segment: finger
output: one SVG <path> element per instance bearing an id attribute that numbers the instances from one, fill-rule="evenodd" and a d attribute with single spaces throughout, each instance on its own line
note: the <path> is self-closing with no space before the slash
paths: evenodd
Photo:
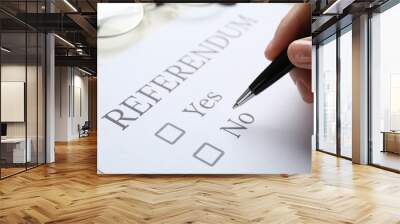
<path id="1" fill-rule="evenodd" d="M 311 39 L 308 37 L 293 42 L 289 45 L 287 53 L 290 60 L 295 66 L 300 68 L 307 69 L 311 69 L 311 65 L 312 61 L 311 59 L 312 49 Z"/>
<path id="2" fill-rule="evenodd" d="M 275 34 L 273 38 L 269 44 L 265 52 L 266 57 L 270 60 L 272 60 L 293 41 L 304 35 L 309 36 L 310 32 L 311 22 L 311 13 L 310 4 L 306 3 L 301 4 L 296 4 L 283 19 L 279 25 Z"/>
<path id="3" fill-rule="evenodd" d="M 307 103 L 312 103 L 313 101 L 313 96 L 311 86 L 311 70 L 302 69 L 298 68 L 295 68 L 291 70 L 290 75 L 292 78 L 303 100 Z"/>

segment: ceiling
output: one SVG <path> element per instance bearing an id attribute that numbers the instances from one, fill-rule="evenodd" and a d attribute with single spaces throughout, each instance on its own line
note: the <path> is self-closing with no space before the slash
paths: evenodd
<path id="1" fill-rule="evenodd" d="M 57 34 L 55 41 L 55 52 L 56 56 L 55 60 L 56 66 L 77 66 L 96 74 L 97 60 L 97 45 L 96 40 L 97 18 L 97 3 L 114 2 L 136 2 L 133 0 L 0 0 L 0 24 L 3 36 L 2 46 L 12 49 L 12 53 L 8 54 L 7 59 L 15 61 L 22 58 L 28 52 L 27 58 L 31 58 L 30 53 L 35 54 L 37 47 L 33 44 L 28 44 L 25 49 L 25 32 L 49 32 Z"/>
<path id="2" fill-rule="evenodd" d="M 386 3 L 387 3 L 391 0 L 313 0 L 312 23 L 312 31 L 313 43 L 316 44 L 328 38 L 334 34 L 339 30 L 351 24 L 353 19 L 364 13 L 373 12 L 378 9 Z"/>
<path id="3" fill-rule="evenodd" d="M 2 33 L 1 37 L 2 41 L 2 45 L 13 51 L 4 56 L 2 60 L 8 60 L 16 63 L 26 57 L 29 58 L 37 57 L 36 51 L 44 49 L 44 44 L 40 43 L 38 45 L 36 38 L 39 33 L 50 32 L 57 34 L 55 41 L 56 66 L 77 66 L 87 70 L 94 74 L 96 73 L 96 21 L 96 4 L 99 2 L 107 2 L 98 0 L 0 0 L 0 21 Z M 43 37 L 38 40 L 44 40 Z"/>
<path id="4" fill-rule="evenodd" d="M 27 40 L 28 44 L 25 49 L 25 31 L 54 32 L 59 36 L 55 40 L 56 65 L 63 66 L 78 66 L 96 73 L 97 59 L 96 35 L 97 23 L 97 3 L 112 2 L 136 2 L 133 0 L 0 0 L 0 22 L 2 33 L 2 43 L 13 50 L 15 58 L 28 52 L 28 59 L 30 53 L 35 53 L 36 46 L 36 42 L 32 40 L 33 36 L 28 36 Z M 317 35 L 323 31 L 329 24 L 340 18 L 341 15 L 324 15 L 325 10 L 334 4 L 335 0 L 310 0 L 312 5 L 313 17 L 313 36 Z M 351 12 L 359 11 L 372 6 L 381 4 L 387 0 L 340 0 L 353 2 L 347 10 Z M 44 46 L 39 45 L 39 50 Z M 317 24 L 319 26 L 314 29 Z"/>

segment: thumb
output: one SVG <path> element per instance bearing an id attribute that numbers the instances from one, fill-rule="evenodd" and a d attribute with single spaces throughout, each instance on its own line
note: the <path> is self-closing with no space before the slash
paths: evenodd
<path id="1" fill-rule="evenodd" d="M 311 65 L 312 61 L 311 58 L 312 50 L 311 37 L 308 37 L 294 41 L 289 45 L 288 50 L 288 56 L 291 62 L 297 67 L 305 69 L 311 69 Z"/>

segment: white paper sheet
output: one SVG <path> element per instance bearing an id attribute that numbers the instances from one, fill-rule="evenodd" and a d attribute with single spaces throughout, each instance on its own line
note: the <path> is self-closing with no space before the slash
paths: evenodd
<path id="1" fill-rule="evenodd" d="M 274 85 L 238 109 L 232 111 L 232 106 L 237 98 L 269 63 L 264 56 L 264 49 L 272 37 L 280 21 L 290 8 L 290 5 L 276 4 L 237 4 L 229 7 L 216 6 L 219 12 L 196 18 L 196 7 L 188 8 L 185 13 L 155 33 L 133 46 L 106 63 L 102 61 L 102 55 L 98 54 L 98 172 L 106 174 L 253 174 L 276 173 L 299 173 L 310 172 L 311 159 L 312 106 L 303 102 L 293 82 L 288 74 Z M 209 59 L 194 56 L 190 53 L 208 38 L 227 26 L 242 31 L 240 37 L 229 39 L 229 45 L 215 53 L 202 54 Z M 205 63 L 192 74 L 179 74 L 186 77 L 185 81 L 163 70 L 177 64 L 180 58 L 196 67 Z M 159 75 L 164 76 L 155 79 L 160 83 L 165 79 L 169 81 L 168 88 L 172 88 L 172 84 L 178 82 L 178 86 L 170 91 L 150 81 Z M 137 92 L 141 87 L 143 92 L 157 91 L 152 96 L 160 100 L 155 100 Z M 141 115 L 128 107 L 134 107 L 138 110 L 144 110 L 150 103 L 152 107 Z M 201 113 L 183 111 L 193 110 L 193 104 Z M 118 119 L 120 115 L 116 110 L 123 112 L 124 120 Z M 232 127 L 241 127 L 241 129 L 228 129 Z M 210 109 L 204 108 L 214 106 Z"/>

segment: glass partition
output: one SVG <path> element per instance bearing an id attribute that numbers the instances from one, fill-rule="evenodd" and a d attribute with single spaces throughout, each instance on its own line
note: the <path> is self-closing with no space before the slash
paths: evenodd
<path id="1" fill-rule="evenodd" d="M 340 152 L 341 156 L 352 158 L 352 38 L 351 25 L 342 31 L 340 38 L 340 102 Z"/>
<path id="2" fill-rule="evenodd" d="M 38 33 L 38 62 L 37 67 L 38 71 L 37 78 L 37 133 L 37 150 L 38 156 L 37 161 L 39 165 L 45 163 L 46 159 L 45 142 L 45 120 L 46 110 L 45 106 L 46 106 L 45 102 L 46 96 L 45 97 L 46 91 L 46 82 L 45 84 L 46 78 L 45 69 L 46 61 L 45 63 L 46 57 L 46 49 L 45 47 L 46 43 L 45 34 L 41 33 Z"/>
<path id="3" fill-rule="evenodd" d="M 38 66 L 37 67 L 38 59 L 38 50 L 37 48 L 38 36 L 36 32 L 27 32 L 27 67 L 26 94 L 27 98 L 26 99 L 27 126 L 27 150 L 31 158 L 30 159 L 27 164 L 28 168 L 32 167 L 37 165 L 38 156 L 37 149 L 37 115 L 37 104 L 38 106 L 37 97 L 38 90 L 37 86 Z"/>
<path id="4" fill-rule="evenodd" d="M 38 150 L 38 95 L 39 55 L 39 34 L 36 30 L 32 29 L 27 29 L 27 49 L 28 54 L 27 67 L 28 67 L 27 74 L 27 145 L 28 143 L 27 150 L 31 150 L 31 162 L 27 164 L 28 168 L 34 167 L 38 165 L 38 157 L 39 159 Z M 40 13 L 41 6 L 38 1 L 27 1 L 27 5 L 26 12 L 31 13 Z M 38 23 L 38 17 L 34 17 L 30 20 L 37 20 L 31 22 Z"/>
<path id="5" fill-rule="evenodd" d="M 318 114 L 318 149 L 327 152 L 336 154 L 336 84 L 336 37 L 332 36 L 326 43 L 322 43 L 318 48 L 318 106 L 317 110 Z"/>
<path id="6" fill-rule="evenodd" d="M 26 94 L 26 80 L 27 68 L 26 63 L 27 59 L 26 36 L 26 32 L 13 32 L 7 33 L 3 32 L 1 35 L 1 44 L 2 48 L 8 51 L 2 50 L 1 63 L 1 104 L 0 108 L 1 112 L 2 137 L 1 142 L 1 150 L 2 168 L 1 172 L 2 178 L 26 170 L 26 162 L 31 162 L 31 151 L 26 151 L 26 108 L 25 104 Z"/>
<path id="7" fill-rule="evenodd" d="M 0 64 L 0 88 L 1 92 L 0 107 L 1 134 L 0 155 L 0 179 L 4 178 L 36 166 L 45 163 L 45 95 L 46 91 L 45 78 L 45 61 L 46 57 L 45 46 L 46 42 L 45 35 L 34 28 L 24 23 L 13 18 L 12 14 L 6 14 L 0 11 L 0 45 L 1 49 Z M 0 7 L 15 8 L 17 13 L 39 13 L 43 11 L 44 1 L 20 1 L 6 2 L 0 1 Z"/>
<path id="8" fill-rule="evenodd" d="M 370 153 L 370 162 L 375 165 L 400 171 L 400 66 L 398 58 L 398 52 L 400 52 L 400 34 L 395 27 L 398 27 L 398 21 L 400 21 L 400 4 L 399 4 L 381 13 L 373 15 L 371 19 L 371 79 L 370 118 L 371 122 L 370 129 L 370 135 L 372 143 L 372 147 Z"/>

